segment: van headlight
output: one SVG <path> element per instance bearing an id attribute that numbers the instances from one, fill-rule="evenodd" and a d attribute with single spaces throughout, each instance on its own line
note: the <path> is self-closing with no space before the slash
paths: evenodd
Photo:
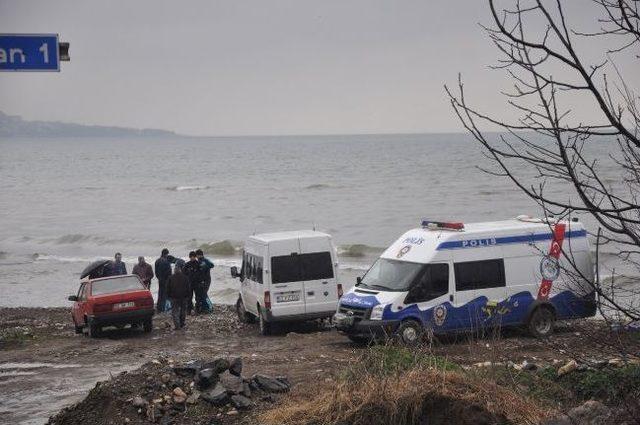
<path id="1" fill-rule="evenodd" d="M 370 320 L 381 320 L 382 318 L 385 306 L 383 305 L 376 305 L 376 306 L 372 308 L 370 318 Z"/>

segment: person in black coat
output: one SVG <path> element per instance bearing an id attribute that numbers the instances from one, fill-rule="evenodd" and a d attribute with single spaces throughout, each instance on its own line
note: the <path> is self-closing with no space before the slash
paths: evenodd
<path id="1" fill-rule="evenodd" d="M 158 312 L 165 312 L 166 304 L 167 297 L 166 293 L 168 280 L 171 275 L 171 262 L 169 258 L 169 250 L 165 247 L 161 253 L 161 257 L 156 260 L 155 265 L 155 274 L 158 280 L 158 295 L 156 308 Z"/>
<path id="2" fill-rule="evenodd" d="M 195 252 L 191 251 L 189 254 L 189 261 L 185 264 L 184 273 L 188 276 L 192 292 L 195 296 L 195 309 L 192 301 L 193 295 L 189 298 L 187 310 L 190 315 L 194 309 L 196 314 L 202 311 L 204 301 L 203 296 L 203 282 L 204 278 L 202 269 L 198 260 Z"/>
<path id="3" fill-rule="evenodd" d="M 172 307 L 171 313 L 174 324 L 174 328 L 177 330 L 183 328 L 185 325 L 186 312 L 188 299 L 191 295 L 191 290 L 188 277 L 183 272 L 183 260 L 178 260 L 174 268 L 174 272 L 169 278 L 167 282 L 167 295 L 171 301 Z"/>

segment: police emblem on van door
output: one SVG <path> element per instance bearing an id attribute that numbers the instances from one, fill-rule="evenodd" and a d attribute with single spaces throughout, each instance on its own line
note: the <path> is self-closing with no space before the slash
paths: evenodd
<path id="1" fill-rule="evenodd" d="M 433 312 L 433 316 L 434 322 L 437 326 L 442 326 L 446 318 L 447 312 L 446 307 L 442 304 L 435 307 Z"/>
<path id="2" fill-rule="evenodd" d="M 540 265 L 540 271 L 543 278 L 550 281 L 557 279 L 560 273 L 560 268 L 558 259 L 548 255 L 542 258 Z"/>
<path id="3" fill-rule="evenodd" d="M 407 245 L 405 246 L 399 250 L 396 256 L 396 258 L 401 258 L 411 250 L 411 246 L 409 245 Z"/>

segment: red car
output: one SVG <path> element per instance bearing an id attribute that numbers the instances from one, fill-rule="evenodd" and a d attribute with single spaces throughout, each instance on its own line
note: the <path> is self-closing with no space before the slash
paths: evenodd
<path id="1" fill-rule="evenodd" d="M 154 301 L 151 293 L 143 284 L 139 277 L 135 275 L 120 275 L 115 276 L 90 279 L 82 282 L 77 295 L 69 296 L 69 300 L 75 302 L 72 311 L 72 317 L 75 327 L 76 333 L 81 333 L 86 329 L 88 336 L 93 337 L 98 336 L 103 327 L 110 326 L 122 327 L 130 323 L 134 327 L 142 325 L 145 332 L 152 332 L 152 319 L 154 312 Z"/>

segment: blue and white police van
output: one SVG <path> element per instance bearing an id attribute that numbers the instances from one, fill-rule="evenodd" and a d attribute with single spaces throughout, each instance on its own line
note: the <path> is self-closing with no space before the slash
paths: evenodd
<path id="1" fill-rule="evenodd" d="M 553 333 L 554 321 L 595 316 L 596 309 L 595 294 L 588 282 L 593 281 L 594 270 L 585 228 L 578 220 L 566 221 L 521 216 L 511 220 L 467 224 L 424 221 L 421 227 L 406 232 L 383 253 L 354 287 L 341 298 L 334 320 L 337 328 L 355 341 L 363 342 L 374 337 L 391 336 L 408 345 L 416 344 L 427 331 L 436 334 L 480 329 L 491 326 L 527 326 L 536 337 L 544 337 Z"/>

